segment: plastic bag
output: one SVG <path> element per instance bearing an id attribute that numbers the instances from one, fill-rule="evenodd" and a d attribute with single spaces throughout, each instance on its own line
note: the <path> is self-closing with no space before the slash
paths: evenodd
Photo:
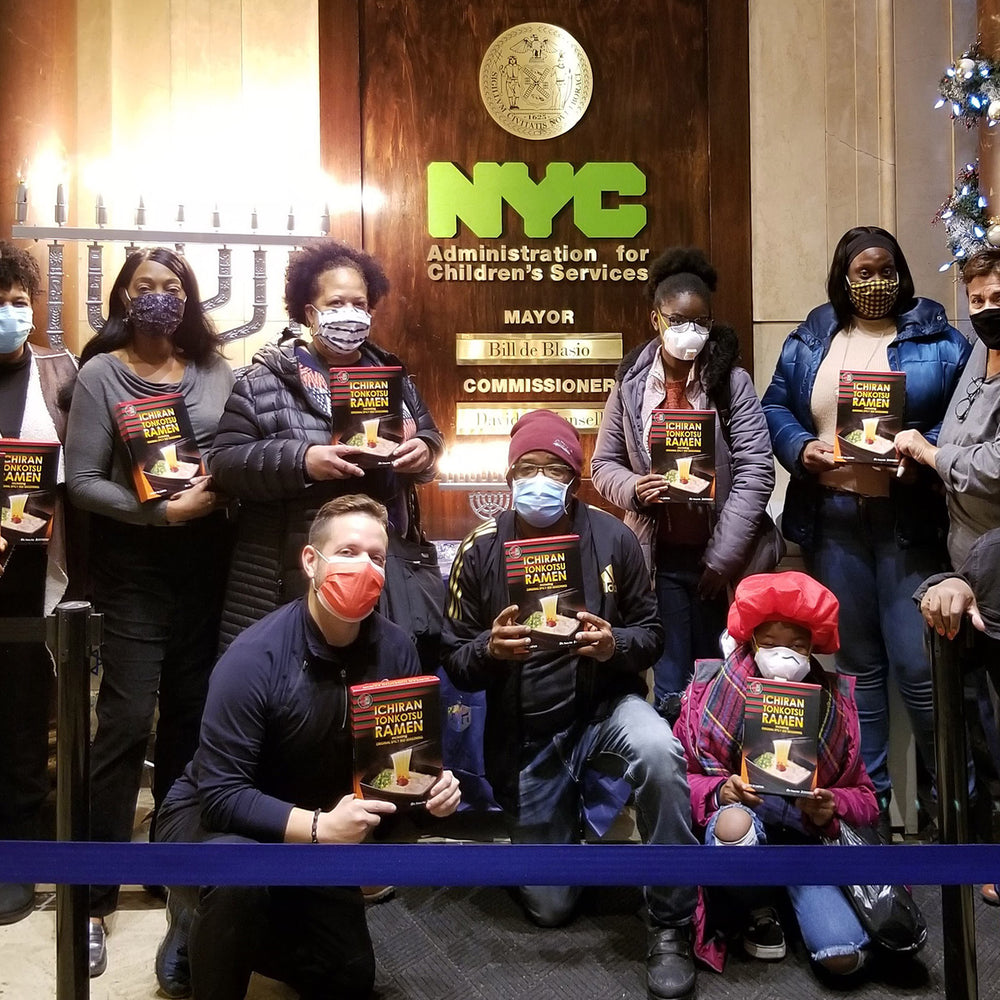
<path id="1" fill-rule="evenodd" d="M 922 948 L 927 938 L 926 922 L 908 887 L 901 885 L 848 885 L 841 888 L 873 943 L 896 954 L 914 954 Z M 871 846 L 879 844 L 875 831 L 858 831 L 841 820 L 839 839 L 824 838 L 825 843 L 846 846 Z"/>

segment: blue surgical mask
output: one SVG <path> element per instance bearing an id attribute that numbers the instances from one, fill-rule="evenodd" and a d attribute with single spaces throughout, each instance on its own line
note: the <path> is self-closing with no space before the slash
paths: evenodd
<path id="1" fill-rule="evenodd" d="M 567 496 L 570 484 L 557 482 L 540 472 L 531 478 L 515 479 L 512 484 L 513 508 L 526 522 L 534 527 L 542 528 L 550 526 L 558 521 L 566 511 Z"/>
<path id="2" fill-rule="evenodd" d="M 11 354 L 19 350 L 26 341 L 33 327 L 33 316 L 31 307 L 6 304 L 0 307 L 0 354 Z"/>

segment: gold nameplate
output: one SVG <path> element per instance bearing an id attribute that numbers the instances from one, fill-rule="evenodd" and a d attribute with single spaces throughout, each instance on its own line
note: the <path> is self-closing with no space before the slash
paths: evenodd
<path id="1" fill-rule="evenodd" d="M 575 427 L 579 433 L 596 433 L 599 428 L 604 408 L 603 404 L 569 406 L 558 401 L 525 401 L 514 404 L 506 403 L 456 403 L 456 435 L 461 436 L 508 436 L 515 423 L 527 413 L 537 409 L 549 409 L 560 415 Z"/>
<path id="2" fill-rule="evenodd" d="M 487 111 L 504 130 L 518 137 L 537 140 L 556 137 L 568 131 L 582 118 L 590 102 L 593 89 L 593 72 L 586 52 L 571 34 L 558 26 L 542 22 L 528 22 L 514 26 L 495 39 L 487 50 L 480 67 L 479 82 L 480 94 Z"/>
<path id="3" fill-rule="evenodd" d="M 524 362 L 536 364 L 615 364 L 622 359 L 622 337 L 620 333 L 537 333 L 512 333 L 484 334 L 462 333 L 456 335 L 456 361 L 458 365 L 518 364 Z"/>

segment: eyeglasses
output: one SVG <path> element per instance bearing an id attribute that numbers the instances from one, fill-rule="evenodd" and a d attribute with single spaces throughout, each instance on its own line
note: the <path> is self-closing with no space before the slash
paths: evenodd
<path id="1" fill-rule="evenodd" d="M 709 316 L 704 316 L 692 317 L 675 314 L 666 315 L 660 313 L 661 317 L 668 326 L 673 327 L 688 323 L 693 323 L 699 326 L 711 329 L 713 323 L 713 317 Z"/>
<path id="2" fill-rule="evenodd" d="M 981 376 L 973 379 L 969 384 L 966 391 L 966 397 L 960 401 L 956 406 L 955 412 L 957 418 L 960 422 L 964 422 L 968 415 L 974 402 L 982 392 L 985 380 L 985 376 Z"/>
<path id="3" fill-rule="evenodd" d="M 529 462 L 517 462 L 511 467 L 510 472 L 513 479 L 521 479 L 532 478 L 540 472 L 548 478 L 564 483 L 570 483 L 575 476 L 575 470 L 562 463 L 557 463 L 542 465 Z"/>

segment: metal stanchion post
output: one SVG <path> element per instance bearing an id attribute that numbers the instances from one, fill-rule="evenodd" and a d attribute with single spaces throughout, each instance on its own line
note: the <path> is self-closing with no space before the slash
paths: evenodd
<path id="1" fill-rule="evenodd" d="M 969 816 L 966 729 L 964 713 L 961 650 L 967 639 L 965 625 L 956 638 L 950 641 L 928 629 L 933 679 L 937 794 L 940 843 L 949 845 L 968 844 Z M 941 886 L 944 944 L 945 1000 L 977 1000 L 978 994 L 973 886 Z"/>
<path id="2" fill-rule="evenodd" d="M 88 602 L 66 602 L 57 606 L 49 622 L 49 647 L 55 658 L 57 673 L 57 840 L 62 841 L 85 841 L 89 839 L 90 649 L 98 643 L 94 625 L 99 626 L 100 616 L 93 616 Z M 57 1000 L 89 1000 L 88 936 L 89 885 L 60 885 L 56 886 L 56 930 Z"/>

